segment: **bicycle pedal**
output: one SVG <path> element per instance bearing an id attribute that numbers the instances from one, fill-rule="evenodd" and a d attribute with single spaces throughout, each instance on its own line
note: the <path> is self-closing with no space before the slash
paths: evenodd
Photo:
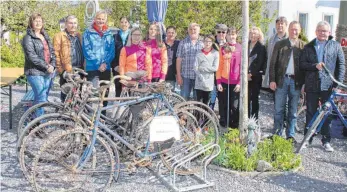
<path id="1" fill-rule="evenodd" d="M 171 147 L 176 140 L 174 137 L 171 138 L 164 141 L 158 142 L 154 142 L 154 152 L 159 152 L 164 150 L 167 149 L 171 148 Z"/>

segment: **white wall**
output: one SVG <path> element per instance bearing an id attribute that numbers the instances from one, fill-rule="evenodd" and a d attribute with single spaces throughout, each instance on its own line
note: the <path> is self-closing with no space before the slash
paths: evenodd
<path id="1" fill-rule="evenodd" d="M 299 21 L 299 13 L 307 13 L 308 15 L 307 32 L 307 36 L 310 41 L 315 37 L 315 29 L 318 22 L 323 20 L 325 14 L 333 15 L 332 35 L 335 36 L 336 26 L 338 22 L 339 12 L 339 8 L 340 2 L 335 0 L 335 1 L 329 0 L 331 1 L 313 0 L 283 0 L 279 1 L 273 1 L 270 5 L 277 3 L 278 5 L 278 16 L 285 16 L 289 22 L 295 20 Z M 272 35 L 272 30 L 275 26 L 274 21 L 269 27 L 269 31 L 268 35 Z M 269 12 L 273 11 L 275 10 L 270 10 L 276 6 L 271 6 L 273 7 L 269 7 Z"/>

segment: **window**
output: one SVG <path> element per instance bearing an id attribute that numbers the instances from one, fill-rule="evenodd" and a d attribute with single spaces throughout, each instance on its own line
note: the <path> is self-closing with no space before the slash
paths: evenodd
<path id="1" fill-rule="evenodd" d="M 306 35 L 307 35 L 307 31 L 308 19 L 308 14 L 306 13 L 299 13 L 299 22 L 302 28 Z"/>
<path id="2" fill-rule="evenodd" d="M 333 15 L 324 15 L 324 21 L 328 22 L 332 28 L 333 24 Z"/>

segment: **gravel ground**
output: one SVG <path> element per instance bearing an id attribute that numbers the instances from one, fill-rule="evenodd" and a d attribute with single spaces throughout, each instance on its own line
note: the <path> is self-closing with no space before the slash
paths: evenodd
<path id="1" fill-rule="evenodd" d="M 324 192 L 329 191 L 333 192 L 342 191 L 347 192 L 347 140 L 341 140 L 333 139 L 332 144 L 336 152 L 328 153 L 323 151 L 318 138 L 316 138 L 312 146 L 302 152 L 303 165 L 304 169 L 294 173 L 288 172 L 281 174 L 260 174 L 250 177 L 209 169 L 207 178 L 216 184 L 216 188 L 211 188 L 197 191 L 222 191 L 267 191 L 275 192 L 290 191 L 311 191 Z M 8 104 L 8 97 L 1 96 L 1 181 L 1 191 L 31 191 L 31 187 L 23 176 L 17 161 L 15 150 L 16 140 L 16 127 L 23 112 L 19 103 L 25 92 L 25 86 L 13 86 L 13 129 L 9 131 Z M 169 191 L 147 168 L 139 168 L 135 174 L 129 174 L 123 171 L 117 183 L 113 183 L 108 191 L 134 191 L 138 192 L 155 191 Z M 269 132 L 273 124 L 273 106 L 272 99 L 266 94 L 261 94 L 261 99 L 260 103 L 261 107 L 260 119 L 260 123 L 264 132 Z M 58 99 L 59 95 L 59 91 L 51 91 L 50 101 Z M 179 181 L 189 181 L 188 177 L 180 177 Z M 296 139 L 300 141 L 302 138 L 302 134 L 297 134 Z"/>

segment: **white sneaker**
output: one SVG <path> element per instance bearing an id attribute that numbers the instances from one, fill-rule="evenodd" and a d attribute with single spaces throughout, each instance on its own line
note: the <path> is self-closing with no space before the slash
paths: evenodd
<path id="1" fill-rule="evenodd" d="M 329 152 L 333 152 L 334 150 L 330 144 L 331 143 L 325 143 L 323 146 L 323 147 L 325 150 L 325 151 Z"/>

